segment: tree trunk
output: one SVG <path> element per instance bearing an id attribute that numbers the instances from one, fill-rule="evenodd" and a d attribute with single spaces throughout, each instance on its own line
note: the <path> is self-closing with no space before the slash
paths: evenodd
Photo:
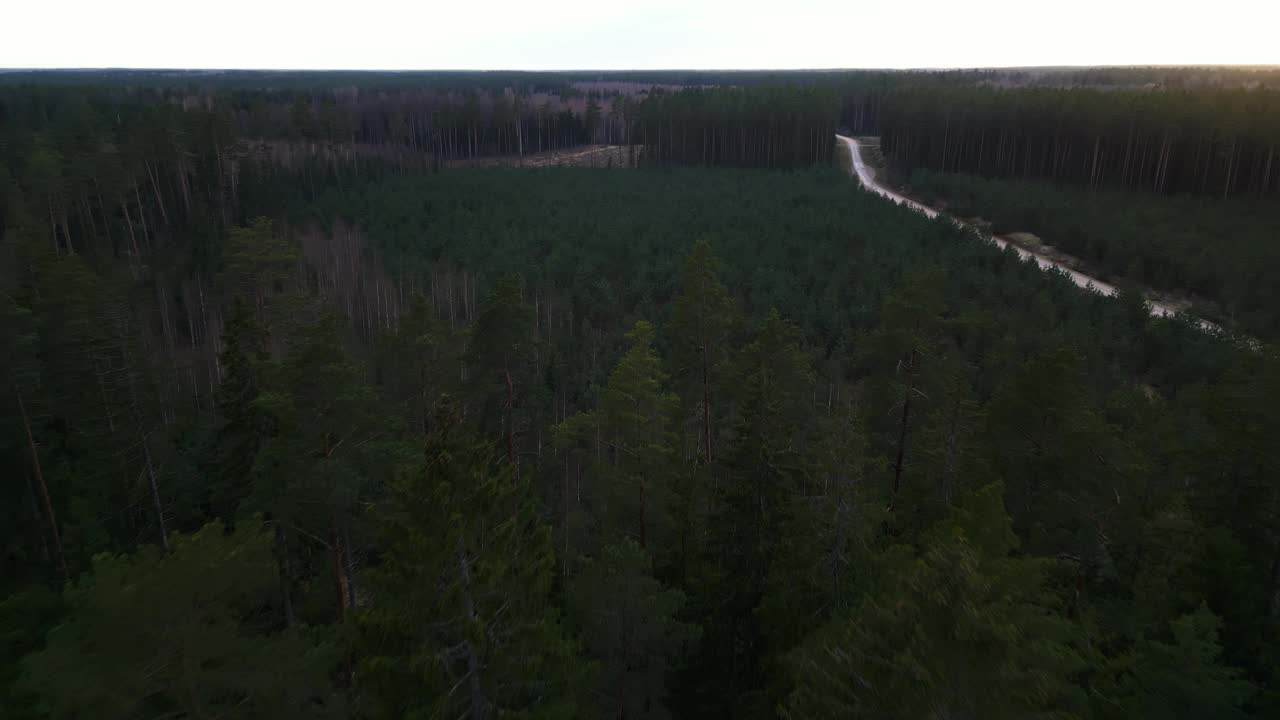
<path id="1" fill-rule="evenodd" d="M 286 628 L 293 627 L 296 623 L 293 606 L 290 586 L 291 572 L 290 551 L 288 545 L 288 537 L 283 525 L 277 525 L 276 537 L 278 558 L 277 569 L 282 603 L 285 615 Z"/>
<path id="2" fill-rule="evenodd" d="M 169 222 L 156 175 L 153 171 L 149 162 L 144 159 L 144 166 L 151 181 L 156 200 L 165 225 L 169 225 Z"/>
<path id="3" fill-rule="evenodd" d="M 33 468 L 40 499 L 49 525 L 52 554 L 58 566 L 64 581 L 69 581 L 69 573 L 66 563 L 55 513 L 43 474 L 38 452 L 31 429 L 30 422 L 21 393 L 17 394 L 17 400 L 28 446 L 31 455 Z"/>
<path id="4" fill-rule="evenodd" d="M 480 661 L 469 640 L 463 640 L 463 648 L 467 661 L 468 682 L 470 695 L 470 707 L 469 720 L 483 720 L 487 717 L 488 703 L 484 696 L 480 675 Z M 471 579 L 468 560 L 460 537 L 458 542 L 457 555 L 462 583 L 462 597 L 465 611 L 468 621 L 476 620 L 478 614 L 471 590 Z"/>
<path id="5" fill-rule="evenodd" d="M 890 512 L 894 509 L 900 489 L 904 463 L 905 447 L 908 435 L 911 396 L 914 390 L 916 350 L 912 349 L 909 357 L 907 371 L 907 386 L 904 395 L 903 409 L 901 417 L 897 451 L 894 466 L 894 478 L 889 506 Z"/>
<path id="6" fill-rule="evenodd" d="M 140 198 L 140 193 L 136 183 L 134 185 L 135 195 L 135 199 L 138 205 L 139 209 L 140 220 L 142 224 L 144 233 L 144 244 L 150 245 L 149 230 L 145 211 Z"/>
<path id="7" fill-rule="evenodd" d="M 708 373 L 708 351 L 705 341 L 703 347 L 702 378 L 703 400 L 703 436 L 706 461 L 709 465 L 712 461 L 712 452 L 710 422 L 709 416 L 710 396 Z"/>
<path id="8" fill-rule="evenodd" d="M 1263 176 L 1261 189 L 1264 194 L 1269 189 L 1273 159 L 1275 150 L 1275 146 L 1273 144 L 1268 150 Z"/>
<path id="9" fill-rule="evenodd" d="M 515 476 L 519 478 L 519 468 L 514 447 L 514 423 L 513 419 L 514 397 L 514 390 L 512 378 L 509 370 L 504 370 L 504 376 L 507 394 L 506 403 L 506 450 L 508 462 L 515 467 Z"/>
<path id="10" fill-rule="evenodd" d="M 336 516 L 331 516 L 329 550 L 330 559 L 335 582 L 334 586 L 336 603 L 338 608 L 337 621 L 341 623 L 346 620 L 348 608 L 346 575 L 342 558 L 341 537 L 339 533 Z"/>
<path id="11" fill-rule="evenodd" d="M 1237 142 L 1233 140 L 1228 153 L 1228 163 L 1222 196 L 1225 200 L 1228 196 L 1233 183 L 1236 166 L 1236 156 Z"/>
<path id="12" fill-rule="evenodd" d="M 157 515 L 162 548 L 168 551 L 167 534 L 163 511 L 163 507 L 160 496 L 157 479 L 145 434 L 140 436 L 147 471 L 150 483 L 152 497 Z"/>
<path id="13" fill-rule="evenodd" d="M 354 561 L 351 546 L 349 526 L 349 518 L 344 517 L 342 524 L 342 541 L 343 559 L 346 576 L 346 586 L 348 607 L 355 608 L 357 596 L 356 584 L 354 577 Z"/>

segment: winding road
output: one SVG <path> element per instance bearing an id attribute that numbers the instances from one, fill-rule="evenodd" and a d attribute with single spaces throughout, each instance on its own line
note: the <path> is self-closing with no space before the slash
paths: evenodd
<path id="1" fill-rule="evenodd" d="M 859 140 L 837 134 L 837 139 L 845 144 L 850 154 L 853 170 L 864 187 L 897 203 L 918 211 L 930 218 L 946 217 L 963 226 L 971 228 L 986 236 L 985 231 L 936 209 L 913 200 L 895 192 L 877 181 L 874 169 L 867 166 L 861 156 Z M 991 236 L 992 241 L 1000 248 L 1011 248 L 1025 259 L 1033 259 L 1039 267 L 1045 270 L 1055 270 L 1063 272 L 1079 287 L 1098 291 L 1106 295 L 1114 295 L 1118 292 L 1114 286 L 1084 274 L 1040 254 L 1028 250 L 999 237 Z M 1165 304 L 1147 300 L 1153 316 L 1163 317 L 1177 315 L 1177 310 Z M 1207 329 L 1218 329 L 1214 324 L 1199 319 L 1200 327 Z"/>

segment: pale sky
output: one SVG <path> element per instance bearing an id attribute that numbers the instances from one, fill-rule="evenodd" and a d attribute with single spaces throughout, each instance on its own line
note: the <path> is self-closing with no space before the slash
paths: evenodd
<path id="1" fill-rule="evenodd" d="M 1280 64 L 1280 0 L 1070 0 L 1050 3 L 1039 0 L 681 0 L 447 0 L 7 0 L 0 12 L 0 68 L 69 67 L 324 69 L 723 69 L 969 67 L 1052 65 L 1205 64 Z"/>

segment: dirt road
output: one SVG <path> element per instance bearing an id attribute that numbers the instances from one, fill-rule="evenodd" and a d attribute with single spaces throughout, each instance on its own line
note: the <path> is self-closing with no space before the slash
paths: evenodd
<path id="1" fill-rule="evenodd" d="M 893 201 L 913 209 L 931 218 L 942 216 L 947 217 L 960 224 L 986 234 L 982 230 L 933 208 L 929 207 L 895 192 L 877 181 L 874 169 L 866 165 L 861 155 L 859 140 L 837 134 L 837 139 L 845 145 L 850 153 L 852 169 L 864 187 Z M 1063 265 L 1049 258 L 1022 248 L 1002 238 L 993 236 L 991 240 L 1001 248 L 1013 248 L 1021 257 L 1033 259 L 1043 270 L 1058 270 L 1067 274 L 1074 283 L 1082 288 L 1093 289 L 1106 295 L 1113 295 L 1118 292 L 1114 286 Z M 1155 301 L 1147 300 L 1153 315 L 1161 317 L 1174 315 L 1178 312 L 1170 306 Z M 1200 319 L 1199 324 L 1206 329 L 1218 329 L 1211 323 Z"/>

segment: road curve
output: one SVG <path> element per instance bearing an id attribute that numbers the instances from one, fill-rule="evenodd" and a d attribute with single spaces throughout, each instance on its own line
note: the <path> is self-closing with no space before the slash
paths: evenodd
<path id="1" fill-rule="evenodd" d="M 838 135 L 837 139 L 843 143 L 849 151 L 853 170 L 864 187 L 897 203 L 918 211 L 930 218 L 947 217 L 960 225 L 974 229 L 986 236 L 985 231 L 933 208 L 903 196 L 876 181 L 875 171 L 864 163 L 860 151 L 860 143 L 854 138 Z M 1079 287 L 1098 291 L 1106 295 L 1114 295 L 1118 292 L 1114 286 L 1081 273 L 1040 254 L 1026 250 L 999 237 L 991 236 L 992 241 L 1000 248 L 1011 248 L 1025 259 L 1033 259 L 1039 267 L 1045 270 L 1055 270 L 1063 272 Z M 1162 303 L 1148 300 L 1152 315 L 1160 317 L 1172 316 L 1178 313 L 1175 309 Z M 1214 324 L 1199 319 L 1199 324 L 1206 329 L 1217 329 Z"/>

